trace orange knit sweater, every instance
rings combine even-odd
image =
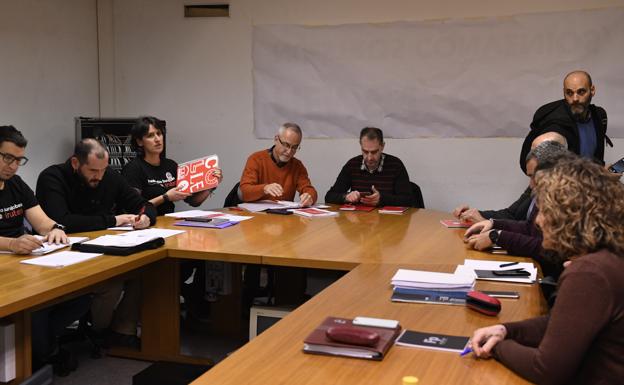
[[[295,196],[295,192],[299,192],[299,194],[307,193],[311,195],[315,204],[317,199],[317,193],[311,183],[306,169],[300,160],[293,157],[287,164],[280,168],[276,164],[271,158],[271,154],[266,150],[262,150],[254,153],[249,156],[241,177],[240,186],[243,201],[248,202],[269,199],[273,199],[293,201]],[[263,190],[264,186],[272,183],[277,183],[281,185],[283,189],[283,195],[279,197],[275,197],[265,194]]]

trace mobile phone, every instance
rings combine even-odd
[[[615,173],[624,173],[624,158],[623,158],[618,161],[610,166],[608,169],[610,172]]]
[[[293,212],[287,209],[268,209],[267,208],[266,213],[273,214],[285,215],[289,215],[293,214]]]
[[[481,292],[488,295],[492,297],[503,298],[511,298],[516,299],[520,297],[519,292],[513,291],[489,291],[481,290]]]
[[[372,195],[372,193],[370,192],[360,192],[360,197],[366,197]]]
[[[513,269],[511,270],[493,270],[492,272],[495,276],[508,277],[526,277],[531,276],[529,272],[522,269]]]
[[[192,217],[188,218],[183,218],[184,221],[195,222],[210,222],[214,219],[211,218],[201,217]]]

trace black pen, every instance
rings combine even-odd
[[[509,262],[511,263],[506,263],[499,265],[500,268],[507,267],[511,266],[516,265],[519,263],[517,262]]]

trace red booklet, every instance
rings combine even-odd
[[[345,204],[339,207],[339,209],[343,211],[363,211],[368,212],[373,210],[376,208],[373,206],[359,205]]]
[[[442,220],[439,222],[448,228],[468,228],[472,226],[473,222],[463,222],[459,220],[455,219],[451,219],[447,220]]]
[[[354,325],[351,319],[328,317],[304,340],[304,346],[303,351],[307,353],[340,356],[376,360],[382,360],[385,355],[401,332],[401,326],[399,325],[395,328],[386,328]],[[370,346],[342,343],[331,340],[327,335],[328,330],[335,327],[350,328],[355,332],[372,332],[378,334],[379,338],[375,344]]]
[[[202,158],[187,162],[178,165],[177,174],[177,185],[180,191],[193,193],[217,187],[219,183],[218,178],[212,175],[212,170],[218,166],[218,155],[211,155]]]

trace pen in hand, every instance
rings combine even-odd
[[[462,357],[468,354],[473,352],[473,351],[470,345],[468,346],[460,353],[460,357]]]
[[[135,219],[135,222],[139,222],[141,217],[145,212],[145,206],[143,206],[140,210]]]

